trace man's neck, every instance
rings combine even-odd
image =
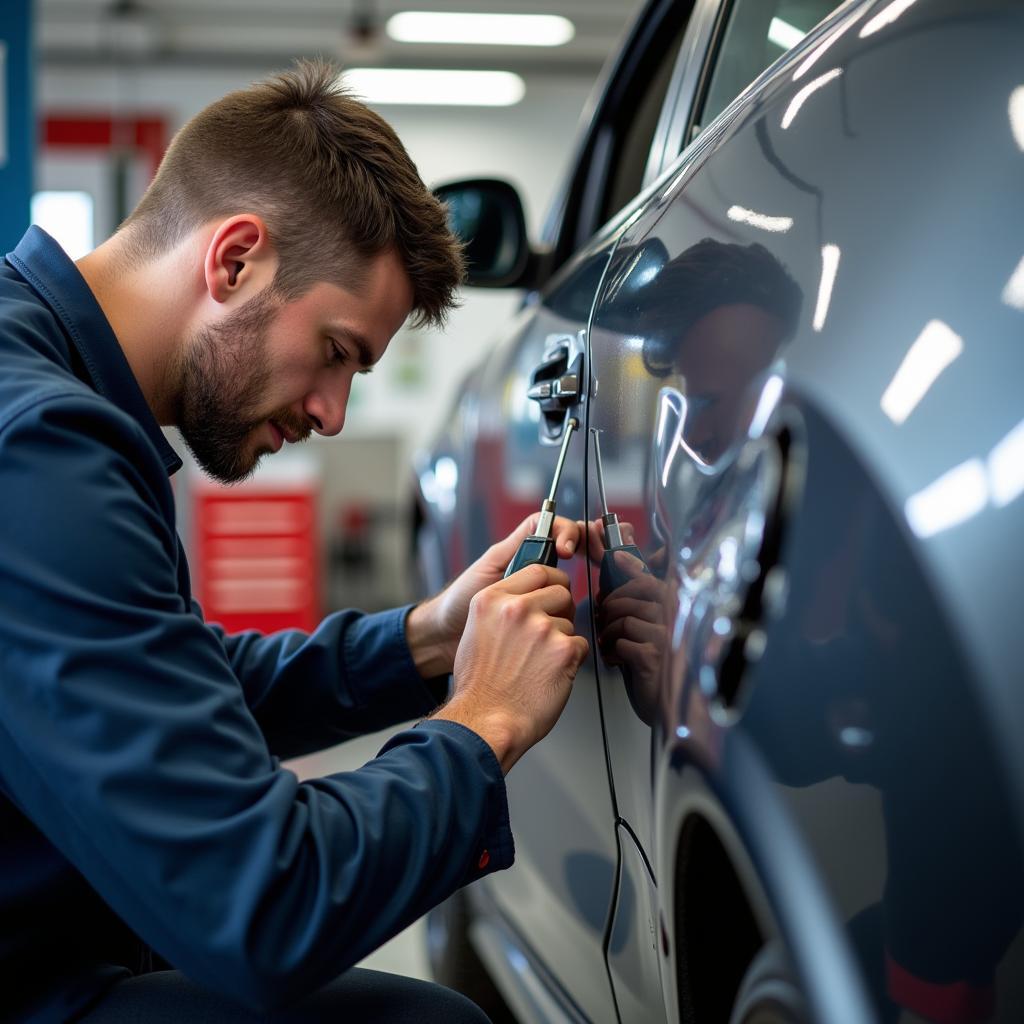
[[[153,415],[161,425],[173,425],[175,384],[172,378],[179,353],[188,333],[188,309],[182,307],[182,298],[191,291],[184,278],[193,270],[182,247],[154,261],[129,263],[125,256],[125,245],[119,236],[115,236],[79,260],[76,264],[110,324]]]

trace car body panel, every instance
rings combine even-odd
[[[460,469],[446,549],[472,557],[531,511],[545,491],[555,452],[537,444],[537,418],[521,396],[550,336],[581,333],[588,347],[584,427],[599,430],[609,506],[631,525],[649,572],[632,574],[655,611],[631,655],[597,653],[607,622],[597,563],[573,567],[578,626],[593,646],[559,727],[508,779],[520,867],[484,883],[494,904],[581,1014],[592,1020],[674,1020],[702,998],[680,985],[680,951],[695,940],[679,894],[693,891],[683,847],[698,820],[731,866],[762,941],[785,944],[815,1020],[896,1021],[904,1010],[928,1020],[1024,1020],[1024,698],[1017,610],[1024,595],[1016,550],[1024,533],[1024,347],[1024,9],[1008,0],[856,0],[837,12],[753,84],[587,246],[531,305],[472,382],[450,450]],[[576,438],[558,499],[564,515],[600,516],[593,445]],[[689,311],[701,272],[723,298]],[[679,139],[694,110],[669,92]],[[713,6],[700,3],[705,37]]]
[[[608,940],[608,962],[621,1024],[648,1024],[664,1018],[660,953],[661,935],[658,907],[657,888],[648,863],[629,828],[620,822],[617,828],[620,853],[620,872],[614,912]]]
[[[694,689],[674,725],[688,732],[685,757],[712,767],[726,757],[733,731],[745,733],[762,753],[837,915],[850,923],[848,941],[880,991],[885,956],[918,978],[989,979],[1020,929],[1020,799],[1005,780],[1020,780],[1019,743],[1005,742],[992,754],[992,729],[1019,734],[1021,667],[1008,616],[1021,582],[997,564],[1022,534],[1022,505],[997,500],[992,451],[1020,431],[1021,313],[1002,297],[1022,254],[1024,203],[984,202],[984,196],[1010,196],[1021,162],[1006,109],[1020,73],[1010,56],[1023,42],[987,11],[934,3],[914,10],[869,46],[850,31],[816,71],[838,70],[782,129],[802,85],[792,79],[802,54],[794,54],[758,89],[756,103],[739,104],[697,168],[685,159],[674,183],[620,240],[591,331],[591,367],[599,383],[587,425],[602,430],[605,480],[611,506],[637,522],[637,541],[651,563],[665,546],[646,529],[654,501],[648,440],[658,431],[658,395],[675,372],[680,388],[713,372],[693,360],[661,377],[645,371],[645,355],[659,341],[641,330],[671,311],[685,321],[678,278],[662,271],[709,237],[719,246],[763,246],[803,292],[803,309],[792,339],[750,359],[725,351],[734,379],[713,381],[721,428],[683,431],[680,458],[694,460],[677,543],[695,552],[666,577],[683,592],[704,571],[720,572],[698,547],[722,554],[715,530],[763,388],[772,377],[780,381],[776,404],[798,410],[805,507],[794,515],[787,556],[789,608],[769,632],[766,653],[749,678],[749,704],[737,724],[720,725]],[[599,668],[618,809],[653,858],[650,766],[662,715],[643,709],[614,666]],[[955,360],[899,424],[892,419],[891,383],[914,343],[960,349]],[[934,491],[932,521],[911,511],[951,469],[987,462],[989,499],[956,522],[955,497]],[[945,72],[965,45],[994,55],[987,74],[974,75],[969,89]],[[688,631],[673,638],[691,653],[701,650],[691,592],[665,615],[686,618]],[[963,238],[985,238],[985,261],[956,259]],[[770,231],[729,217],[739,207],[775,217]],[[839,269],[827,297],[822,282],[825,247],[839,254]],[[697,342],[702,351],[735,343],[727,329]],[[677,677],[700,674],[700,658],[678,666]],[[945,887],[956,878],[964,901],[950,901]],[[850,14],[866,26],[880,4]],[[950,253],[947,260],[912,258],[917,253]],[[914,126],[912,148],[904,142],[908,119]],[[710,518],[703,537],[691,521]],[[980,635],[965,628],[983,617]],[[905,68],[918,69],[909,89]],[[948,529],[927,531],[953,516]],[[959,192],[970,181],[971,203]]]

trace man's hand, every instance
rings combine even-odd
[[[522,540],[536,530],[540,512],[525,519],[513,533],[493,545],[442,592],[413,609],[406,621],[406,636],[416,667],[425,678],[451,673],[454,665],[456,652],[465,629],[471,601],[476,594],[502,579]],[[553,526],[556,550],[560,558],[567,559],[575,553],[580,539],[580,525],[562,517],[556,517]]]
[[[469,600],[466,628],[454,664],[455,687],[451,700],[433,717],[457,722],[474,730],[490,744],[506,774],[520,756],[549,732],[567,702],[575,674],[588,652],[587,640],[574,634],[574,607],[567,575],[559,569],[532,564],[480,591]],[[507,558],[500,557],[502,573],[515,548],[513,544]],[[508,550],[508,540],[490,550]]]
[[[643,563],[627,552],[616,551],[613,555],[622,583],[608,595],[599,595],[597,616],[599,631],[598,641],[604,660],[610,664],[629,665],[643,678],[654,678],[666,646],[667,632],[664,622],[664,600],[666,587],[663,580],[644,572]]]
[[[616,550],[610,556],[614,564],[614,572],[608,574],[616,583],[610,592],[599,591],[594,604],[598,630],[597,643],[605,664],[621,667],[629,699],[638,716],[648,725],[653,723],[662,665],[668,645],[668,630],[666,624],[666,602],[669,596],[668,588],[661,576],[666,558],[665,548],[660,548],[651,555],[647,566],[627,550]],[[605,556],[603,528],[598,520],[584,525],[587,530],[591,559],[599,565]],[[630,523],[622,522],[620,528],[625,544],[635,544],[634,531]]]

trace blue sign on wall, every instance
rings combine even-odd
[[[29,225],[33,180],[33,160],[35,145],[35,117],[33,93],[31,33],[31,14],[32,0],[3,0],[4,15],[0,25],[0,255],[13,249]]]

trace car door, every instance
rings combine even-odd
[[[670,137],[695,140],[619,239],[593,317],[589,339],[593,396],[588,411],[588,519],[599,520],[606,511],[617,515],[637,557],[618,555],[619,569],[591,559],[591,585],[596,594],[595,645],[602,651],[597,663],[610,770],[614,786],[622,870],[608,946],[608,961],[622,1021],[650,1021],[664,1015],[662,970],[665,926],[659,910],[652,800],[664,656],[673,642],[667,611],[675,597],[666,594],[674,552],[665,550],[669,536],[689,535],[693,554],[735,509],[775,484],[774,453],[744,446],[777,397],[776,365],[805,298],[770,241],[785,219],[773,219],[770,197],[759,203],[757,181],[748,182],[749,208],[737,200],[724,203],[723,181],[701,164],[728,129],[729,119],[715,117],[769,64],[837,6],[828,0],[738,0],[718,10],[709,61],[695,80],[702,84],[690,103],[678,102]],[[742,546],[725,546],[736,562],[707,568],[741,584],[744,571]],[[724,643],[713,615],[702,643]]]
[[[603,90],[603,101],[581,149],[580,161],[561,206],[561,228],[551,250],[568,249],[579,235],[593,238],[575,250],[543,290],[524,306],[511,332],[488,359],[474,381],[473,447],[461,460],[469,482],[460,481],[467,561],[532,513],[547,494],[568,416],[583,417],[587,333],[590,316],[616,238],[626,225],[625,215],[612,220],[594,235],[623,197],[637,194],[648,172],[649,153],[675,76],[690,5],[657,0],[641,18]],[[551,735],[525,755],[508,778],[508,796],[517,852],[514,868],[483,880],[480,887],[501,913],[487,915],[486,928],[501,920],[508,933],[485,936],[484,943],[503,943],[521,952],[560,1004],[560,1013],[612,1024],[617,1018],[604,960],[604,943],[618,868],[615,814],[605,755],[599,694],[592,655],[578,672],[570,699]],[[585,518],[585,440],[581,429],[572,441],[557,495],[558,513],[576,520]],[[579,400],[566,406],[530,401],[531,385],[574,371],[578,374]],[[568,565],[578,609],[577,628],[584,636],[591,631],[585,561],[578,559]]]

